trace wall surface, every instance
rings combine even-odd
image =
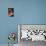
[[[17,24],[46,24],[46,0],[0,0],[0,44],[7,44],[8,43],[8,39],[7,39],[9,32],[16,32],[17,33],[18,32],[17,28]],[[9,17],[8,14],[8,9],[9,7],[13,7],[15,11],[14,14],[16,16],[12,17]],[[17,40],[16,38],[16,42],[17,44]]]

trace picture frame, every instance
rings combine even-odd
[[[8,16],[13,17],[14,15],[14,8],[8,8]]]

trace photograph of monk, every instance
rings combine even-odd
[[[14,8],[8,8],[8,16],[13,17],[14,15]]]

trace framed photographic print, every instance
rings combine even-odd
[[[46,41],[46,24],[19,24],[18,27],[18,31],[19,29],[18,34],[18,38],[20,39],[19,42],[22,40],[26,40],[37,41]],[[19,38],[19,36],[20,36],[20,37]]]
[[[8,8],[8,16],[13,17],[14,15],[14,8]]]

